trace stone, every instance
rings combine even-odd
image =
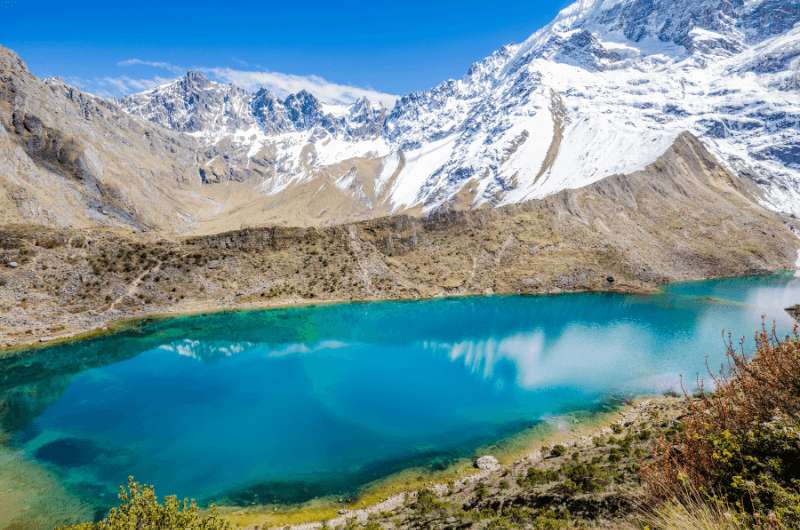
[[[436,484],[431,487],[431,488],[433,492],[437,497],[441,497],[445,496],[448,492],[449,488],[447,484]]]
[[[7,265],[11,268],[13,269],[18,267],[18,263],[14,261],[9,261]]]
[[[493,471],[498,469],[501,467],[499,461],[493,456],[487,455],[478,458],[475,463],[475,467],[482,471]]]

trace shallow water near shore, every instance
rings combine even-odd
[[[724,361],[723,331],[750,339],[764,316],[786,334],[793,322],[783,309],[800,301],[800,282],[789,274],[769,276],[676,284],[655,295],[579,294],[534,297],[508,296],[338,305],[192,316],[146,322],[120,333],[34,351],[0,361],[0,424],[7,453],[40,470],[78,505],[64,520],[101,514],[115,502],[116,489],[130,475],[157,486],[157,491],[228,505],[293,503],[330,495],[350,496],[365,484],[410,467],[444,468],[457,459],[473,455],[477,448],[517,434],[554,415],[601,409],[615,398],[680,389],[681,381],[688,388]]]

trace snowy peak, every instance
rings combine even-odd
[[[521,44],[508,45],[472,65],[463,77],[400,98],[391,110],[363,98],[348,106],[326,104],[305,90],[281,99],[264,89],[252,95],[232,86],[215,83],[196,72],[158,89],[125,99],[127,110],[165,126],[190,133],[224,149],[229,144],[246,154],[248,166],[265,167],[276,176],[261,188],[272,194],[325,173],[341,189],[369,198],[370,205],[383,201],[394,211],[421,207],[424,212],[456,204],[462,207],[506,204],[545,197],[564,189],[581,187],[613,175],[638,171],[655,161],[683,132],[692,132],[731,169],[760,185],[765,203],[776,209],[800,215],[800,7],[798,0],[579,0]]]
[[[472,66],[463,79],[446,81],[431,90],[402,97],[387,119],[385,135],[394,146],[406,152],[406,167],[400,177],[419,183],[414,192],[397,193],[398,204],[423,204],[432,209],[470,192],[471,204],[501,204],[542,197],[565,188],[582,186],[613,174],[635,171],[654,161],[683,131],[690,131],[707,141],[721,159],[763,186],[766,201],[779,210],[800,212],[800,174],[795,160],[800,149],[800,97],[787,93],[800,84],[800,26],[800,3],[795,0],[580,0],[561,12],[555,20],[520,45],[507,46]]]
[[[289,95],[284,102],[288,118],[294,125],[296,130],[305,130],[313,128],[317,125],[321,125],[327,130],[331,132],[335,132],[335,127],[327,117],[323,113],[321,104],[313,95],[303,90],[297,93]]]
[[[795,0],[579,0],[562,11],[548,27],[533,36],[533,42],[540,41],[544,34],[562,33],[578,29],[584,29],[600,35],[621,35],[631,42],[640,43],[650,40],[679,45],[691,51],[697,40],[706,40],[711,33],[725,42],[724,46],[741,48],[742,44],[754,44],[787,31],[800,21],[800,4]]]
[[[310,92],[302,90],[281,100],[266,88],[251,94],[234,85],[215,82],[199,71],[189,71],[181,78],[152,90],[123,98],[119,103],[130,113],[167,128],[191,134],[212,144],[228,139],[240,143],[256,136],[315,130],[321,134],[337,135],[352,138],[375,137],[381,133],[386,112],[383,106],[362,98],[340,112],[332,113]]]
[[[204,90],[212,83],[205,74],[199,71],[189,70],[179,82],[183,85],[185,91],[189,91],[193,89],[198,90]]]
[[[354,138],[372,138],[380,136],[382,133],[386,117],[388,113],[386,108],[381,103],[373,104],[368,98],[363,97],[354,102],[348,110],[346,123],[349,135]]]
[[[288,116],[283,102],[279,99],[267,89],[260,89],[254,95],[250,103],[250,110],[262,129],[268,134],[274,134],[286,132],[293,130],[293,125]]]
[[[128,112],[167,128],[200,136],[214,137],[252,126],[255,121],[248,111],[250,96],[247,92],[235,86],[211,81],[201,72],[189,71],[180,79],[143,93],[125,97],[119,102]]]

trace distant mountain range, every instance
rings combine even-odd
[[[391,109],[363,98],[349,106],[327,105],[307,91],[280,98],[266,90],[251,93],[232,85],[215,83],[197,71],[149,91],[111,103],[80,92],[55,80],[39,82],[8,52],[0,70],[0,112],[6,129],[22,139],[27,157],[54,174],[73,174],[70,184],[57,183],[64,196],[52,198],[53,186],[18,153],[9,152],[5,184],[10,209],[5,220],[38,219],[51,223],[110,224],[184,232],[205,232],[251,224],[282,223],[305,225],[327,224],[404,212],[420,213],[517,203],[584,186],[613,175],[633,173],[656,161],[684,131],[694,134],[727,168],[757,184],[760,203],[785,214],[800,215],[800,4],[795,0],[578,0],[523,43],[507,46],[473,65],[464,77],[400,98]],[[54,131],[43,136],[32,118]],[[55,131],[60,131],[59,146],[52,146]],[[81,212],[64,212],[80,204]]]

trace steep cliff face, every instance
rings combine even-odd
[[[132,118],[112,103],[80,92],[56,80],[41,81],[32,76],[18,56],[0,48],[0,196],[6,206],[2,214],[2,222],[27,222],[75,227],[100,225],[133,227],[139,229],[182,225],[181,215],[200,166],[196,144],[192,139]]]

